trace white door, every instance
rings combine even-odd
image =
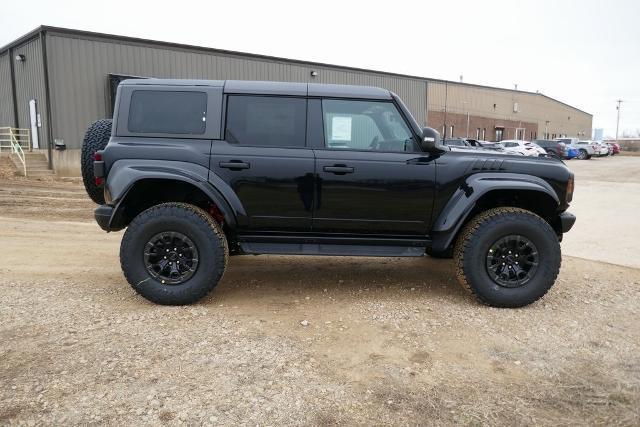
[[[36,100],[33,99],[29,101],[30,125],[31,130],[32,148],[35,149],[39,149],[38,132],[38,126],[37,113]]]

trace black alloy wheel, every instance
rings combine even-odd
[[[497,240],[490,248],[486,257],[486,266],[488,274],[494,282],[503,287],[512,288],[523,286],[534,276],[537,269],[539,260],[538,251],[534,243],[526,237],[519,235],[508,235]]]
[[[193,241],[183,234],[175,231],[157,233],[146,244],[144,250],[144,262],[148,273],[155,279],[161,283],[167,285],[178,285],[190,279],[196,271],[198,266],[198,250]]]

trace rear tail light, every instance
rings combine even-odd
[[[95,185],[100,186],[104,185],[104,178],[102,177],[94,177]]]
[[[96,161],[102,161],[102,153],[100,152],[95,152],[93,156],[95,162]]]

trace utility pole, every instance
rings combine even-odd
[[[619,124],[620,119],[620,115],[621,103],[624,101],[620,99],[616,101],[617,103],[617,108],[616,106],[617,112],[617,116],[616,135],[616,142],[618,142]]]

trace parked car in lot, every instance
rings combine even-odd
[[[349,256],[454,257],[457,280],[483,303],[500,307],[520,307],[538,300],[551,288],[560,270],[562,237],[573,225],[576,217],[567,212],[573,194],[574,175],[565,165],[552,159],[532,159],[464,147],[455,150],[442,144],[435,129],[420,127],[400,98],[388,90],[372,87],[276,82],[137,79],[119,83],[113,120],[98,120],[87,128],[81,154],[83,180],[89,196],[100,205],[95,211],[95,220],[105,232],[125,229],[120,249],[120,262],[125,277],[136,292],[158,304],[183,305],[200,300],[220,282],[230,256],[267,254]]]
[[[596,154],[596,145],[590,141],[578,141],[572,143],[570,142],[573,146],[579,150],[578,156],[577,158],[581,160],[589,159]],[[571,141],[571,139],[560,139],[560,141]]]
[[[611,155],[620,154],[620,146],[618,143],[612,142],[614,143],[607,143],[611,148]]]
[[[467,142],[471,145],[477,148],[488,150],[503,152],[506,151],[503,145],[499,142],[492,142],[483,140],[467,139]]]
[[[613,150],[612,145],[606,142],[602,141],[594,141],[601,147],[601,151],[602,153],[605,149],[606,150],[606,154],[600,154],[603,156],[609,156],[613,155]]]
[[[547,153],[553,157],[561,159],[570,159],[574,158],[578,156],[578,150],[571,145],[566,143],[554,140],[544,140],[536,139],[538,140],[531,141],[544,149]]]
[[[526,156],[532,156],[537,157],[541,155],[546,155],[547,153],[544,149],[537,145],[531,142],[522,140],[504,140],[500,142],[504,147],[506,151],[518,153],[522,154]]]
[[[472,139],[466,138],[451,138],[443,141],[444,145],[461,148],[462,147],[471,148],[501,152],[505,152],[504,146],[498,142],[492,142],[481,140]]]
[[[465,139],[461,138],[450,138],[452,139],[447,139],[443,140],[443,144],[450,147],[462,147],[473,148]]]
[[[609,147],[605,143],[596,141],[586,140],[588,141],[580,141],[580,143],[584,143],[589,144],[593,147],[594,151],[594,155],[597,157],[601,157],[608,156],[609,154]]]

